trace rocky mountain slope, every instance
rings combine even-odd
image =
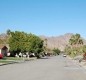
[[[73,34],[74,33],[69,33],[59,36],[54,37],[56,36],[49,37],[45,36],[41,36],[39,37],[45,41],[45,42],[43,43],[46,44],[47,42],[47,48],[51,49],[58,48],[62,51],[63,51],[66,46],[69,42],[69,40]],[[86,44],[86,40],[83,38],[82,37],[84,44],[85,46]],[[48,40],[46,41],[44,40]]]
[[[1,33],[3,34],[0,34],[0,44],[6,44],[6,42],[8,37],[5,33]]]
[[[40,36],[41,39],[46,40],[48,41],[45,41],[45,44],[47,44],[47,46],[49,49],[58,48],[62,51],[63,51],[65,47],[69,42],[68,42],[71,37],[73,34],[71,33],[67,33],[67,34],[59,36],[53,37],[55,36],[50,37],[42,36]]]

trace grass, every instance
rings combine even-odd
[[[25,60],[23,61],[33,60],[37,58],[31,58],[27,59],[29,58],[24,58],[12,57],[5,57],[2,59],[0,59],[0,63],[3,64],[4,64],[15,62],[22,61]]]
[[[13,61],[9,61],[3,60],[1,58],[0,63],[4,64],[11,63]]]
[[[23,58],[11,57],[6,57],[2,60],[23,60]]]
[[[0,59],[0,63],[3,64],[11,63],[14,62],[24,60],[22,58],[12,57],[5,57],[2,59]]]

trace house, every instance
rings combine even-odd
[[[7,56],[8,50],[9,52],[9,48],[8,44],[0,44],[0,54],[4,54],[2,55]]]

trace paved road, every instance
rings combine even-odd
[[[0,66],[0,80],[86,80],[86,71],[75,63],[69,59],[67,58],[65,58],[61,56],[57,56],[55,57],[51,57],[48,59],[42,59],[31,61],[30,61],[23,63],[17,64],[13,64],[2,66]]]

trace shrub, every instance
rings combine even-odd
[[[57,48],[58,49],[53,49],[54,54],[57,55],[58,53],[58,56],[61,51]]]

